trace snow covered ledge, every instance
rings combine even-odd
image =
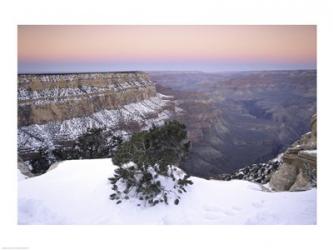
[[[111,188],[107,178],[112,176],[115,168],[112,164],[110,159],[98,159],[96,160],[74,160],[61,162],[59,166],[43,175],[27,179],[20,177],[18,187],[18,224],[25,224],[316,224],[316,189],[303,192],[281,192],[277,193],[263,192],[259,185],[245,181],[237,180],[228,181],[206,180],[200,178],[192,177],[194,184],[188,188],[188,192],[184,194],[178,206],[171,204],[167,206],[163,204],[153,207],[139,207],[130,200],[117,205],[109,199]]]

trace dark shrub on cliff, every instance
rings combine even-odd
[[[108,130],[101,128],[92,128],[85,133],[79,136],[74,142],[69,145],[62,143],[58,143],[63,146],[52,151],[58,160],[81,159],[85,159],[106,158],[111,157],[115,149],[122,141],[121,137],[117,136],[110,136],[106,134]]]
[[[83,135],[78,138],[78,142],[77,144],[81,151],[85,154],[85,158],[100,158],[104,156],[104,157],[108,155],[108,148],[104,146],[107,145],[106,139],[103,135],[103,129],[98,128],[94,128],[89,130]]]
[[[30,161],[30,164],[32,168],[31,171],[34,175],[38,175],[43,174],[48,170],[51,165],[55,162],[54,157],[52,157],[50,153],[43,149],[39,149],[39,150],[33,157]]]
[[[113,192],[109,197],[119,203],[124,199],[134,198],[141,201],[137,204],[151,205],[153,206],[159,203],[163,203],[168,204],[170,201],[177,205],[181,194],[186,191],[185,187],[192,183],[188,176],[178,167],[185,158],[189,149],[190,143],[187,139],[186,126],[176,121],[171,121],[160,127],[154,127],[147,131],[140,132],[133,135],[130,140],[121,144],[117,149],[113,158],[113,163],[119,166],[115,171],[115,175],[109,179],[112,185]]]

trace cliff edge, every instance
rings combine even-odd
[[[316,187],[317,179],[316,175],[317,171],[317,116],[316,114],[312,116],[311,125],[311,131],[303,135],[301,139],[292,144],[292,146],[288,148],[282,157],[282,164],[276,172],[272,176],[270,180],[269,185],[273,191],[300,191],[307,190],[313,187]]]
[[[35,74],[18,74],[18,154],[20,161],[26,164],[35,172],[45,171],[55,161],[70,159],[87,158],[94,158],[94,154],[86,152],[77,141],[79,137],[88,133],[93,130],[100,132],[104,142],[97,147],[106,148],[113,144],[114,136],[125,138],[138,131],[147,129],[153,125],[161,125],[175,114],[175,103],[172,96],[166,96],[156,92],[156,86],[145,72],[102,72],[98,73]],[[99,155],[99,157],[110,157],[110,155]],[[73,157],[73,149],[78,153]],[[60,159],[56,155],[61,155]]]

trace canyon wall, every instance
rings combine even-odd
[[[41,124],[53,121],[61,121],[75,117],[87,116],[103,109],[115,109],[130,103],[141,101],[156,96],[156,89],[153,83],[146,74],[139,72],[120,72],[116,73],[91,73],[73,74],[33,75],[18,75],[18,82],[19,86],[18,91],[18,127],[34,124]]]
[[[217,176],[211,178],[215,179],[227,181],[235,179],[245,180],[262,184],[268,184],[264,187],[261,188],[266,191],[302,191],[311,189],[317,186],[317,115],[313,114],[311,121],[311,131],[304,134],[296,141],[286,149],[287,150],[274,159],[264,163],[253,164],[240,169],[230,174],[222,174]]]
[[[199,177],[217,177],[222,174],[232,173],[246,166],[266,162],[285,150],[296,140],[310,129],[310,122],[312,114],[316,113],[316,70],[300,70],[282,71],[271,71],[234,72],[216,73],[192,72],[150,72],[151,79],[158,83],[157,88],[158,92],[174,96],[179,104],[184,111],[177,118],[186,125],[192,145],[190,153],[184,168],[188,172]]]
[[[112,72],[110,73],[84,73],[62,74],[24,74],[18,75],[18,154],[20,161],[29,165],[32,170],[37,167],[44,169],[40,165],[46,166],[55,161],[74,157],[64,151],[73,152],[73,147],[81,147],[76,140],[94,129],[99,129],[106,142],[100,147],[107,147],[113,143],[111,139],[117,136],[125,138],[135,132],[149,128],[153,124],[158,125],[171,118],[175,112],[175,104],[173,97],[160,94],[156,92],[155,85],[145,72]],[[75,157],[88,158],[87,154],[81,150]],[[58,152],[62,159],[57,159],[53,152]],[[40,158],[44,158],[41,164]]]
[[[276,172],[272,176],[269,183],[270,187],[275,191],[301,191],[310,189],[317,186],[317,116],[316,114],[312,116],[311,123],[311,131],[303,135],[300,139],[295,142],[283,153],[282,158],[282,164]]]

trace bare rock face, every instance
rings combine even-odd
[[[61,121],[75,117],[87,116],[104,109],[115,109],[130,103],[138,102],[156,96],[156,91],[155,86],[145,73],[139,72],[117,72],[113,73],[93,73],[71,74],[35,75],[18,75],[19,86],[18,91],[18,127],[34,124],[42,124],[53,121]]]
[[[157,93],[155,85],[145,72],[104,72],[98,73],[49,74],[23,74],[18,76],[18,155],[34,174],[40,174],[46,171],[50,165],[60,160],[83,158],[97,158],[110,157],[109,153],[101,154],[113,145],[116,137],[126,138],[135,132],[146,129],[153,125],[160,125],[172,117],[176,110],[173,96],[167,96]],[[93,132],[99,133],[99,137],[103,138],[103,143],[99,143],[96,149],[98,156],[92,152],[87,152],[84,144],[77,142],[80,138]]]
[[[191,150],[184,167],[185,171],[192,175],[207,178],[218,178],[223,174],[233,174],[246,166],[267,162],[286,150],[293,142],[299,139],[302,135],[310,130],[311,115],[316,112],[316,70],[311,70],[271,71],[220,73],[186,72],[150,72],[151,79],[157,82],[157,90],[161,93],[175,96],[179,105],[184,111],[177,118],[187,126],[188,134],[192,143]]]
[[[294,143],[282,156],[282,164],[278,170],[273,174],[269,183],[270,187],[275,191],[300,191],[307,190],[315,186],[316,186],[317,156],[317,146],[316,142],[317,132],[317,116],[313,115],[311,123],[311,132],[308,133],[302,136],[302,138]]]
[[[23,175],[28,177],[32,177],[34,176],[31,172],[31,170],[28,164],[26,164],[19,156],[18,158],[17,165],[19,170]]]

